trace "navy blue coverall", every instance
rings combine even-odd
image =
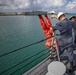
[[[75,46],[76,44],[76,19],[73,23],[73,28],[75,37],[74,41]]]
[[[59,22],[54,26],[53,25],[53,30],[59,30],[60,34],[60,38],[58,39],[59,53],[62,54],[64,50],[65,49],[66,49],[68,56],[69,61],[72,62],[73,62],[74,58],[73,47],[73,42],[72,29],[72,23],[73,22],[69,21],[66,17],[63,21]]]

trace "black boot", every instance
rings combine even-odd
[[[76,70],[76,66],[73,66],[73,62],[70,62],[70,67],[69,72],[71,73],[75,71]]]

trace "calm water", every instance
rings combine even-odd
[[[16,49],[18,49],[22,47],[35,42],[41,40],[45,38],[45,37],[40,26],[39,20],[38,16],[3,16],[1,17],[0,15],[0,55],[1,55],[8,52],[12,51]],[[19,63],[33,55],[41,51],[46,48],[45,46],[45,42],[42,42],[42,43],[28,47],[20,50],[11,54],[1,57],[0,58],[0,73],[3,72],[4,72],[2,75],[10,75],[12,72],[13,74],[14,75],[20,75],[22,74],[29,69],[40,62],[44,59],[46,58],[47,54],[46,55],[47,50],[44,51],[38,55],[32,58],[27,61],[25,61],[22,63],[12,68],[11,67]],[[56,19],[52,19],[54,20],[51,20],[53,25],[58,21]],[[32,63],[29,63],[33,60],[36,60]],[[6,71],[8,68],[9,70],[5,72],[4,73],[5,69]],[[68,18],[71,15],[67,15]],[[12,69],[9,69],[10,67]],[[28,62],[28,66],[27,64]],[[16,70],[17,72],[15,72]],[[15,73],[13,73],[14,71]],[[44,56],[41,56],[42,55]],[[21,68],[23,69],[20,69]],[[19,69],[21,70],[18,70]]]

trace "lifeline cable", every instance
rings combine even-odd
[[[6,53],[1,55],[0,56],[1,57],[5,56],[18,51],[20,50],[28,47],[42,42],[50,38],[51,37],[47,38],[46,38],[37,42],[24,46],[20,48]],[[61,34],[56,34],[58,36]],[[52,37],[54,37],[53,35]]]
[[[32,57],[36,56],[42,52],[50,48],[45,48],[47,49],[44,49],[36,54],[32,56],[31,56],[28,58],[15,65],[2,72],[0,74],[2,74],[15,67],[28,60],[31,58],[34,58]],[[50,51],[50,50],[49,49],[49,51]]]
[[[26,65],[25,65],[19,69],[10,74],[11,75],[12,75],[26,66],[32,62],[34,62],[34,60],[33,60],[30,62]],[[39,58],[42,56],[44,56],[44,54],[38,57]],[[50,50],[46,53],[47,54]],[[52,58],[51,63],[53,60]],[[37,59],[38,58],[34,59],[37,60]],[[50,54],[47,56],[48,57]],[[55,55],[55,57],[56,57],[56,56]]]
[[[28,47],[34,45],[42,42],[48,39],[49,38],[45,38],[45,39],[39,41],[31,44],[27,45],[15,50],[11,51],[1,55],[0,56],[1,57],[5,56],[12,53],[16,52],[20,50]],[[52,37],[53,37],[53,36],[52,35]]]
[[[46,54],[42,54],[42,55],[38,57],[27,64],[17,70],[10,74],[11,75],[12,75],[26,66],[31,63],[35,61],[34,60],[36,60],[41,57],[45,55]],[[47,55],[48,58],[49,55],[51,54]],[[49,51],[46,53],[47,54]]]

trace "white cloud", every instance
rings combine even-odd
[[[18,2],[18,4],[17,8],[27,8],[31,5],[30,4],[29,0],[15,0],[15,6]]]
[[[3,10],[12,10],[10,11],[21,9],[25,9],[29,7],[30,5],[30,1],[28,0],[1,0],[0,3],[0,9]]]
[[[66,2],[66,0],[62,1],[64,0],[1,0],[0,3],[8,5],[4,7],[4,9],[8,9],[15,10],[20,8],[21,9],[31,8],[31,6],[37,9],[38,8],[42,9],[41,10],[45,9],[43,10],[48,9],[54,7],[52,8],[57,7],[63,6]]]
[[[47,2],[49,5],[50,6],[58,7],[63,6],[66,2],[66,0],[65,1],[61,0],[48,0]]]
[[[46,1],[42,0],[37,0],[35,3],[41,6],[43,10],[44,9],[49,8],[47,9],[55,7],[60,7],[66,4],[67,1],[66,0],[62,1],[64,0],[44,0]]]
[[[66,7],[66,8],[71,9],[72,9],[76,8],[76,1],[74,0],[73,2],[69,2]]]
[[[34,0],[33,5],[34,3],[34,7],[36,10],[41,9],[42,10],[49,11],[53,10],[57,11],[61,8],[62,10],[61,6],[62,8],[67,2],[67,0]]]
[[[9,11],[9,10],[12,11],[18,11],[16,10],[20,11],[24,10],[22,11],[31,10],[34,8],[36,10],[42,10],[49,11],[53,10],[60,11],[76,11],[75,9],[76,7],[76,0],[0,0],[0,10]]]

